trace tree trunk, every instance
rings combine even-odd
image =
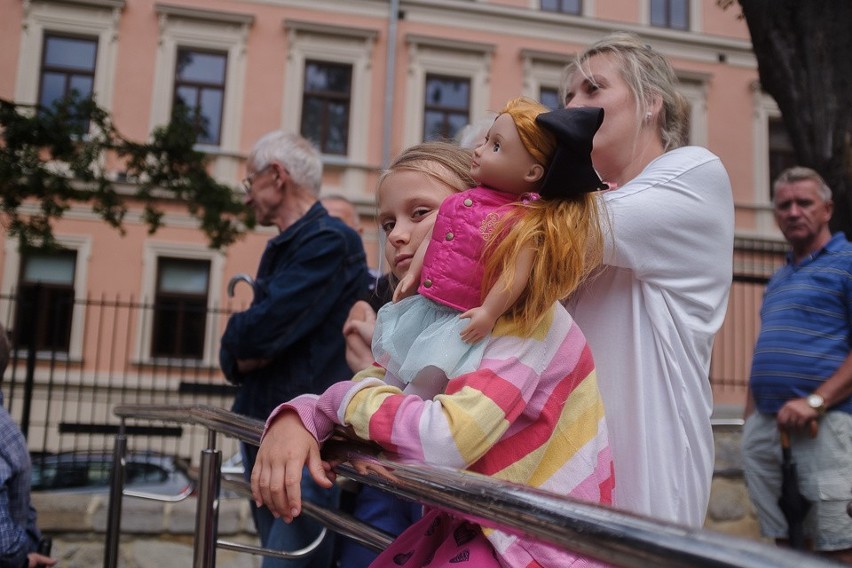
[[[813,168],[822,175],[833,192],[835,205],[831,229],[844,231],[852,239],[852,119],[852,0],[739,0],[749,29],[755,54],[757,58],[761,85],[777,102],[800,165]]]

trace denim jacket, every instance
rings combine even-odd
[[[234,412],[264,420],[277,405],[304,393],[320,393],[333,383],[351,378],[352,374],[345,361],[345,345],[342,328],[352,304],[362,295],[368,280],[365,252],[359,235],[339,220],[332,218],[318,201],[297,222],[269,241],[261,258],[255,283],[254,299],[249,309],[231,316],[221,340],[220,365],[227,379],[240,386],[233,407]],[[242,375],[236,370],[237,359],[270,359],[270,364]]]

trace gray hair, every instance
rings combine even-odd
[[[322,180],[323,167],[320,153],[310,141],[296,134],[279,130],[268,133],[260,138],[255,144],[249,156],[249,161],[256,173],[273,162],[279,162],[286,168],[295,184],[309,191],[315,196],[319,196]]]
[[[819,194],[824,202],[832,202],[832,194],[831,190],[819,173],[810,168],[799,166],[795,166],[782,171],[777,177],[773,184],[773,204],[774,206],[778,188],[782,185],[794,183],[801,181],[812,181],[816,183],[818,187]]]
[[[565,69],[559,97],[564,101],[568,85],[577,71],[585,76],[589,75],[587,61],[595,55],[612,55],[619,64],[621,76],[631,90],[637,107],[637,124],[642,120],[655,97],[660,97],[663,106],[657,118],[657,124],[665,152],[686,144],[689,125],[689,105],[684,96],[677,91],[678,80],[673,68],[666,58],[646,44],[635,34],[624,32],[615,32],[601,39],[576,57]]]

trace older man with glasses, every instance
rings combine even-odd
[[[318,200],[322,177],[322,164],[319,153],[308,141],[297,135],[275,130],[261,138],[253,148],[247,162],[247,176],[243,181],[246,205],[252,209],[259,224],[278,227],[279,233],[269,241],[258,266],[253,302],[248,309],[231,316],[221,341],[220,363],[227,380],[239,386],[233,407],[236,413],[264,420],[277,405],[304,393],[321,393],[332,383],[352,378],[345,359],[345,342],[341,331],[349,310],[368,284],[366,258],[360,236],[338,219],[330,216]],[[321,528],[315,521],[302,517],[287,525],[264,508],[251,505],[262,546],[290,552],[307,546],[318,536]],[[263,559],[263,568],[308,566],[324,568],[331,564],[332,539],[328,538],[312,555],[300,560]],[[305,498],[325,507],[336,506],[337,492],[318,488],[309,475],[303,475],[302,493]],[[257,447],[243,444],[243,453],[246,475],[250,474],[255,462]]]

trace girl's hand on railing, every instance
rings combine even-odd
[[[319,445],[312,435],[302,424],[296,412],[286,409],[275,420],[268,429],[261,443],[251,477],[252,496],[258,506],[266,505],[273,514],[289,523],[301,513],[301,482],[303,466],[307,466],[312,477],[317,484],[325,488],[330,488],[333,484],[329,477],[330,465],[322,460],[320,456]]]

